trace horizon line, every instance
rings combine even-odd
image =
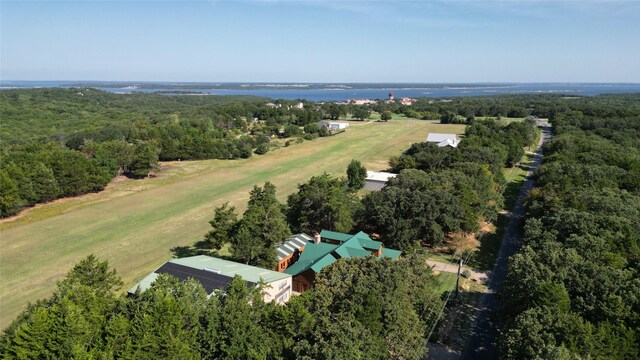
[[[11,82],[78,82],[95,83],[99,82],[106,83],[155,83],[178,84],[274,84],[282,84],[286,85],[303,84],[399,84],[621,84],[640,85],[640,82],[626,81],[610,81],[606,82],[598,81],[449,81],[428,82],[412,81],[393,81],[389,82],[385,81],[376,81],[358,82],[348,81],[332,82],[310,81],[178,81],[156,80],[57,80],[43,80],[45,79],[33,80],[11,79],[10,80],[0,79],[0,83]]]

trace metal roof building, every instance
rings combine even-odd
[[[150,274],[129,290],[129,293],[134,293],[138,288],[142,291],[147,290],[160,274],[169,274],[181,280],[192,279],[199,281],[210,296],[216,290],[225,291],[234,276],[238,275],[250,285],[255,286],[262,280],[267,285],[264,296],[265,303],[274,300],[278,303],[285,303],[291,296],[291,276],[284,273],[204,255],[200,255],[178,259],[172,259]]]
[[[302,248],[306,245],[308,241],[312,241],[314,239],[306,234],[302,233],[293,235],[284,242],[277,247],[277,251],[278,261],[282,260],[294,254],[296,250],[300,250]]]
[[[442,147],[449,146],[454,148],[458,146],[461,140],[457,136],[456,134],[436,133],[429,133],[427,137],[426,142],[435,143],[437,146]]]
[[[294,291],[302,292],[308,290],[311,286],[314,280],[316,274],[320,272],[324,267],[328,266],[342,258],[349,258],[356,257],[363,258],[369,256],[375,256],[379,258],[388,257],[392,259],[396,259],[401,255],[401,251],[384,248],[381,242],[373,240],[364,232],[360,232],[355,235],[323,230],[318,237],[323,241],[308,241],[296,262],[286,268],[283,272],[294,276],[293,283]]]
[[[382,189],[387,183],[391,178],[396,178],[397,174],[387,172],[367,171],[367,176],[365,179],[365,184],[364,189],[374,191],[378,191]]]

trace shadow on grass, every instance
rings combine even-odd
[[[221,254],[219,250],[212,249],[208,243],[202,240],[190,246],[179,246],[171,248],[170,250],[174,258],[181,258],[200,255],[204,255],[211,256],[227,260],[233,260],[231,256],[223,254]]]
[[[495,224],[496,226],[496,232],[484,235],[481,241],[480,246],[470,259],[468,266],[481,271],[490,271],[493,269],[501,244],[501,242],[509,221],[507,214],[499,214],[498,218]]]

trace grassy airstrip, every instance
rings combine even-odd
[[[354,123],[346,132],[334,137],[322,138],[274,151],[244,160],[214,160],[166,163],[158,177],[144,180],[125,180],[112,183],[105,191],[43,205],[31,210],[20,218],[1,222],[0,231],[0,328],[4,328],[23,310],[27,303],[49,296],[56,284],[77,261],[92,253],[103,259],[107,259],[123,278],[126,289],[169,258],[171,247],[189,245],[202,238],[208,230],[213,208],[227,201],[241,209],[248,199],[248,193],[253,185],[270,181],[276,185],[281,200],[296,189],[297,184],[307,181],[312,176],[326,172],[341,176],[352,158],[361,160],[370,170],[385,170],[389,156],[397,155],[413,142],[423,141],[429,132],[463,133],[464,125],[442,125],[425,122],[397,120],[386,123]]]

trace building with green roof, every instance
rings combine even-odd
[[[312,240],[303,247],[296,262],[287,267],[283,272],[293,276],[293,291],[303,292],[311,288],[315,279],[316,274],[320,272],[324,267],[328,266],[342,258],[346,259],[355,257],[362,258],[369,256],[384,257],[388,257],[392,259],[396,259],[401,255],[401,251],[384,248],[381,242],[372,240],[366,233],[360,232],[354,235],[324,230]]]

